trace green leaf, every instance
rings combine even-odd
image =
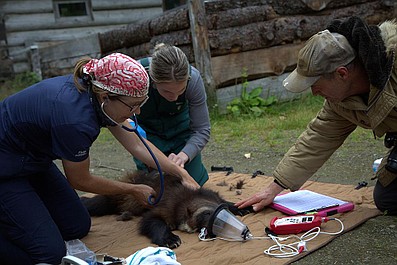
[[[254,89],[250,92],[250,97],[253,98],[259,97],[261,94],[263,89],[262,87],[258,87]]]

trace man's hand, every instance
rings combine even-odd
[[[277,194],[284,190],[281,186],[273,182],[268,186],[268,187],[261,191],[255,194],[248,198],[236,203],[235,206],[236,206],[240,209],[250,206],[253,206],[253,211],[257,212],[261,210],[266,206],[273,202],[273,201]]]
[[[184,152],[180,152],[180,153],[176,155],[175,153],[171,153],[168,157],[168,158],[179,166],[184,167],[184,165],[189,159],[189,158]]]

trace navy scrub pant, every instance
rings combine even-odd
[[[54,164],[47,171],[24,177],[16,177],[4,180],[0,178],[0,264],[5,265],[11,264],[16,265],[24,265],[41,263],[60,264],[62,257],[66,255],[65,241],[84,237],[89,231],[91,224],[91,219],[86,209],[81,203],[78,195],[71,187],[64,176]]]

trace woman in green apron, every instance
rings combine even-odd
[[[203,81],[198,70],[189,64],[189,62],[182,50],[174,46],[163,44],[158,44],[155,48],[152,57],[141,59],[140,62],[148,72],[150,77],[149,98],[145,105],[142,106],[140,114],[137,117],[138,123],[146,133],[146,137],[170,159],[180,166],[184,167],[201,187],[208,179],[208,173],[201,160],[201,151],[208,142],[210,135],[210,125],[208,109],[206,101],[207,98]],[[135,158],[134,159],[138,169],[144,170],[148,167]]]

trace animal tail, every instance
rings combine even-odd
[[[117,204],[110,198],[106,196],[102,195],[97,195],[93,197],[80,197],[81,201],[83,204],[87,209],[91,217],[92,216],[102,216],[107,215],[116,214],[118,210]]]

